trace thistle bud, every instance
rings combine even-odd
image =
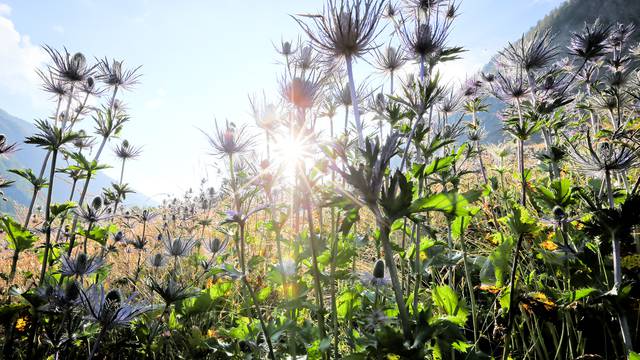
[[[563,208],[559,206],[555,206],[552,211],[553,211],[553,215],[555,219],[559,221],[565,218],[566,214]]]
[[[119,304],[122,300],[122,295],[118,289],[113,289],[115,290],[111,290],[106,294],[105,298],[107,303],[115,304]]]
[[[86,269],[88,261],[88,257],[86,253],[79,253],[76,259],[76,268],[79,269]]]
[[[385,265],[383,260],[379,259],[374,265],[373,270],[373,274],[374,278],[380,279],[384,278]]]
[[[77,282],[73,281],[73,282],[69,283],[65,289],[65,297],[67,301],[73,301],[77,299],[80,293],[80,290],[78,285]]]
[[[97,196],[93,198],[91,206],[93,207],[93,209],[97,211],[101,209],[103,204],[102,198]]]
[[[83,68],[86,64],[86,59],[84,55],[82,53],[78,52],[79,53],[74,54],[71,60],[71,63],[74,68],[77,69]]]

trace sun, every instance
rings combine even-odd
[[[296,176],[296,169],[309,166],[311,163],[313,158],[312,145],[309,139],[298,136],[293,136],[288,134],[275,139],[274,148],[274,161],[282,170],[285,177],[292,179]]]

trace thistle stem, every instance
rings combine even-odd
[[[46,271],[51,240],[51,230],[52,222],[50,210],[51,205],[56,163],[58,150],[54,149],[52,152],[52,158],[49,178],[49,183],[47,195],[47,200],[45,206],[45,221],[46,227],[45,234],[46,232],[45,246],[39,282],[39,285],[42,285]]]
[[[394,293],[399,312],[404,338],[409,339],[411,335],[409,324],[409,318],[404,299],[400,282],[399,282],[397,270],[393,254],[393,249],[390,242],[389,236],[390,230],[389,226],[380,219],[378,219],[377,224],[380,231],[380,236],[383,247],[385,260],[388,267]]]
[[[355,123],[358,137],[358,143],[359,147],[364,147],[364,141],[363,128],[360,117],[360,113],[358,101],[356,88],[353,74],[352,63],[352,57],[348,55],[345,59],[347,69],[347,73],[349,81],[350,91],[354,116]]]

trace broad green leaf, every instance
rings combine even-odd
[[[33,247],[34,242],[37,241],[37,237],[12,218],[7,216],[1,217],[0,227],[5,233],[10,248],[19,252]]]
[[[460,326],[464,326],[467,320],[469,314],[464,301],[461,301],[455,291],[449,286],[444,285],[442,286],[435,286],[432,290],[432,298],[435,306],[444,311],[447,315],[445,319],[450,321]]]
[[[408,212],[413,213],[429,211],[435,211],[442,212],[450,216],[468,216],[473,214],[473,208],[469,205],[481,196],[482,192],[478,190],[474,190],[464,193],[439,193],[426,198],[421,198],[414,201]]]
[[[55,218],[71,209],[75,208],[77,206],[76,203],[72,202],[73,201],[68,201],[68,202],[52,204],[51,207],[51,214],[52,218]]]

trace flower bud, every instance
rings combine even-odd
[[[378,279],[380,279],[384,278],[385,265],[383,260],[380,259],[376,261],[376,263],[374,265],[373,272],[373,276]]]

